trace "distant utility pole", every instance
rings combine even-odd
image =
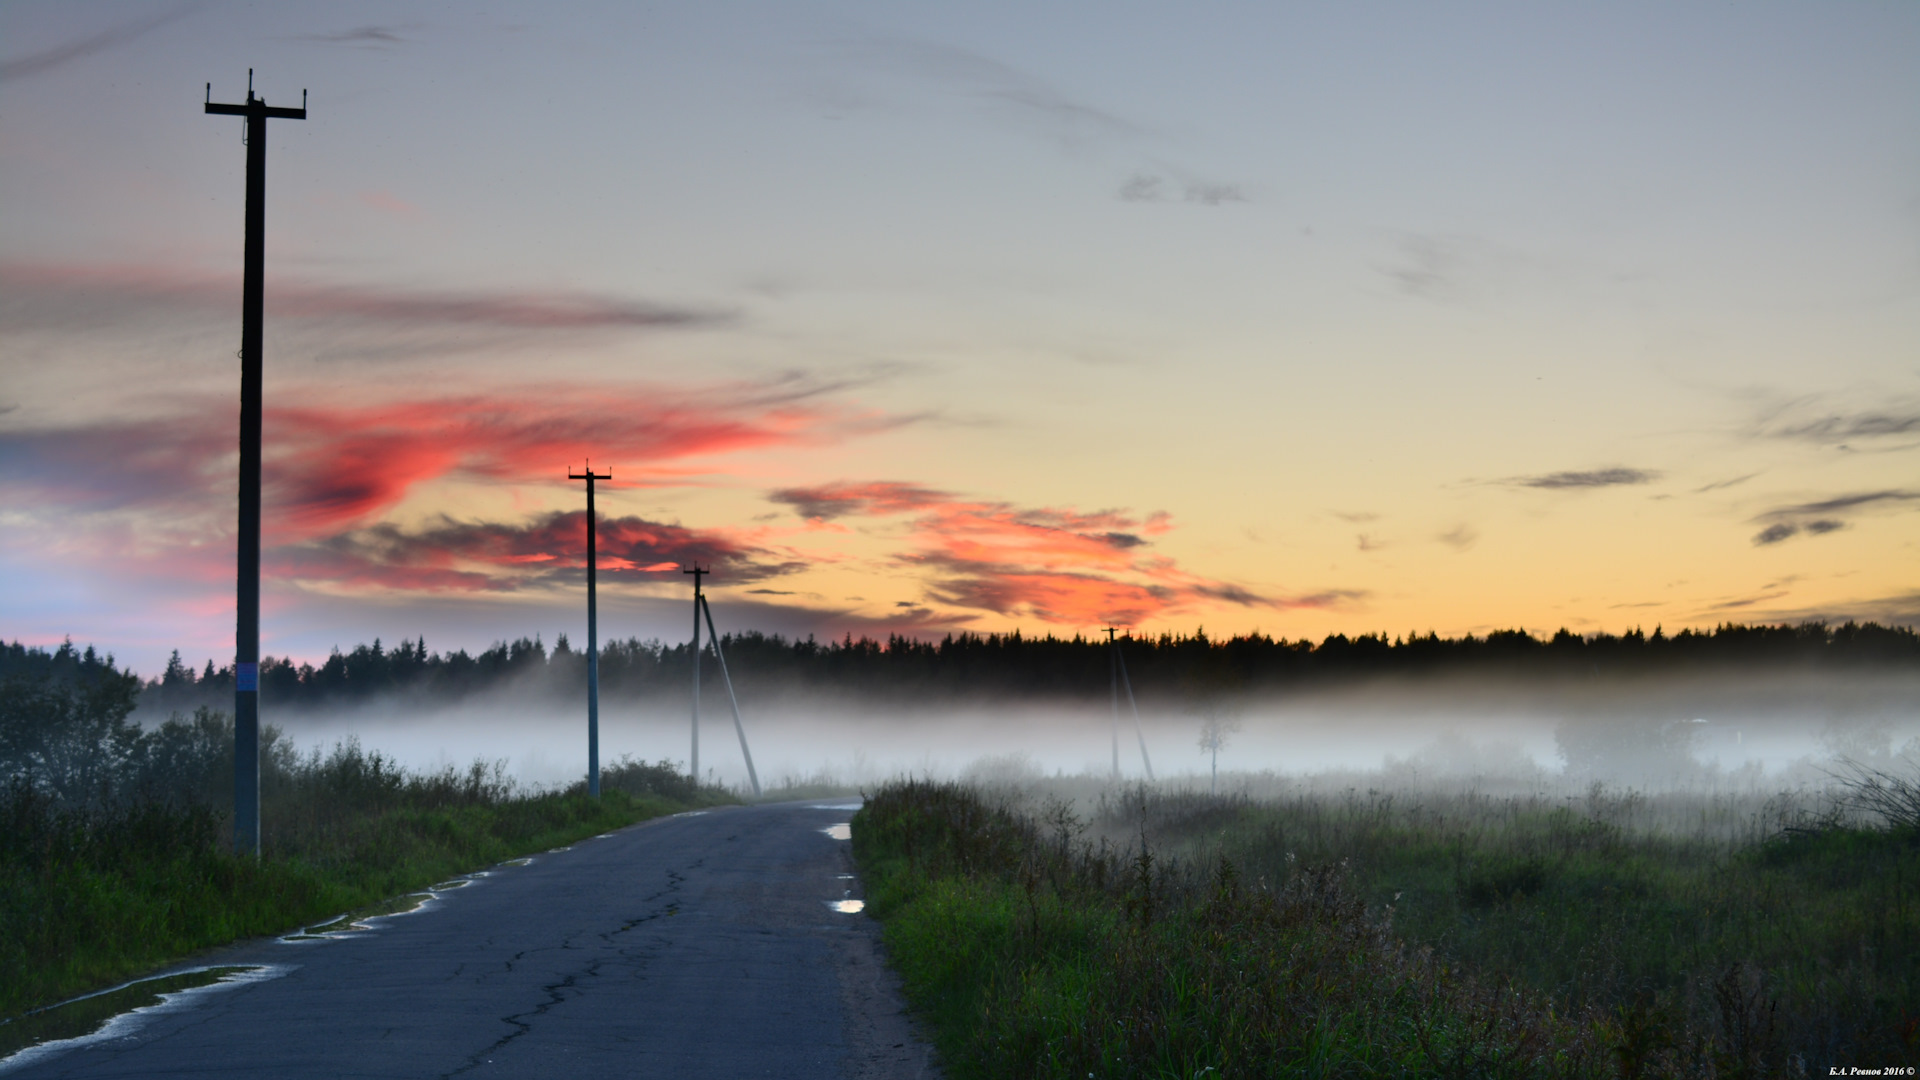
[[[257,856],[260,848],[259,778],[259,628],[262,365],[266,120],[270,117],[302,120],[306,119],[306,90],[299,109],[270,107],[252,91],[253,70],[249,69],[248,100],[242,105],[212,103],[208,82],[204,113],[245,117],[246,171],[239,488],[235,702],[235,782],[234,840],[237,853]]]
[[[1146,776],[1150,782],[1155,780],[1135,699],[1115,628],[1110,627],[1105,629],[1109,637],[1112,659],[1112,669],[1117,674],[1119,686],[1125,690],[1136,729],[1136,734]],[[1116,695],[1114,701],[1114,773],[1116,780],[1119,774],[1118,755],[1118,712]]]
[[[596,561],[596,525],[594,499],[596,480],[611,479],[612,473],[597,474],[592,471],[589,460],[585,472],[578,474],[568,473],[569,480],[586,480],[587,509],[586,518],[588,646],[588,794],[596,800],[600,795],[600,772],[598,764],[598,677]]]
[[[1119,697],[1119,675],[1117,642],[1115,637],[1118,629],[1110,626],[1104,629],[1109,638],[1110,648],[1110,676],[1112,755],[1111,780],[1116,783],[1120,780],[1119,719],[1118,701]]]
[[[695,594],[692,647],[692,708],[690,774],[697,786],[699,779],[700,661],[701,648],[700,639],[702,604],[701,578],[712,571],[700,568],[696,562],[692,568],[683,568],[683,573],[694,575]]]

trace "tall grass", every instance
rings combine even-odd
[[[1284,878],[1254,882],[1227,859],[1206,868],[1159,859],[1151,848],[1083,842],[1083,827],[1063,802],[1026,816],[960,785],[900,781],[872,794],[853,822],[854,849],[866,874],[869,908],[886,923],[887,942],[911,997],[930,1019],[947,1066],[957,1076],[1087,1077],[1304,1076],[1587,1077],[1611,1071],[1605,1026],[1595,1017],[1558,1015],[1541,994],[1470,978],[1429,951],[1405,948],[1391,931],[1391,913],[1365,907],[1342,865],[1293,866]]]
[[[1274,800],[1110,788],[1084,821],[1046,790],[893,784],[873,795],[853,826],[871,900],[916,1003],[932,1020],[946,1058],[960,1075],[1127,1076],[1386,1074],[1428,1076],[1802,1076],[1837,1068],[1920,1066],[1920,834],[1899,816],[1915,786],[1895,775],[1862,773],[1833,799],[1770,799],[1751,793],[1645,795],[1592,788],[1583,796],[1489,796],[1468,792],[1298,794]]]
[[[1581,799],[1450,794],[1307,796],[1261,803],[1142,792],[1109,801],[1100,823],[1109,831],[1141,835],[1170,858],[1231,860],[1249,875],[1282,881],[1292,866],[1345,859],[1359,895],[1376,907],[1392,904],[1398,934],[1489,977],[1548,994],[1564,1010],[1596,1009],[1617,1015],[1628,1029],[1643,1030],[1650,1051],[1867,1066],[1920,1065],[1920,831],[1875,813],[1856,788],[1816,809],[1781,800],[1675,794],[1654,797],[1595,788]]]

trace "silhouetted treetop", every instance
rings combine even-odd
[[[1840,625],[1726,625],[1712,629],[1581,635],[1562,629],[1548,638],[1513,629],[1447,639],[1434,634],[1329,636],[1316,643],[1254,634],[1215,639],[1202,632],[1121,639],[1134,684],[1145,693],[1183,694],[1197,685],[1232,694],[1372,679],[1464,673],[1587,678],[1608,678],[1711,669],[1884,668],[1920,671],[1920,635],[1910,628],[1850,622]],[[929,641],[897,634],[885,638],[795,639],[749,631],[721,638],[734,678],[742,690],[799,688],[886,697],[1028,695],[1093,698],[1106,693],[1109,662],[1105,637],[960,633]],[[260,669],[263,700],[280,705],[342,704],[395,692],[441,698],[510,689],[582,694],[587,658],[561,635],[550,653],[539,636],[500,642],[478,654],[430,652],[421,638],[386,648],[380,640],[333,653],[319,666],[268,657]],[[599,657],[603,694],[633,698],[683,692],[691,673],[688,644],[631,639],[607,641]],[[232,669],[208,666],[199,677],[175,656],[161,675],[144,684],[141,705],[164,710],[224,704],[232,695]],[[111,662],[64,646],[58,655],[15,645],[0,664],[64,664],[74,672],[111,670]],[[711,664],[702,677],[719,678]]]

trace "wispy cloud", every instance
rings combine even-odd
[[[1018,125],[1067,146],[1079,146],[1092,142],[1136,139],[1148,133],[1145,125],[1075,98],[1038,76],[977,52],[944,43],[910,39],[888,38],[848,42],[842,45],[843,59],[871,70],[889,72],[958,89],[999,110]]]
[[[1117,193],[1122,202],[1183,202],[1211,206],[1248,201],[1237,185],[1196,181],[1178,182],[1153,172],[1136,172],[1123,182]]]
[[[1768,619],[1795,623],[1817,621],[1835,624],[1850,621],[1874,621],[1882,624],[1920,627],[1920,591],[1911,590],[1882,596],[1836,602],[1818,607],[1770,608],[1763,613]]]
[[[294,40],[361,48],[389,49],[408,43],[409,39],[403,36],[399,26],[363,25],[348,30],[326,33],[313,33],[297,35]]]
[[[1693,489],[1693,494],[1704,494],[1737,486],[1745,483],[1760,475],[1759,473],[1750,473],[1744,475],[1724,480],[1712,482],[1698,488]]]
[[[1705,612],[1719,612],[1736,611],[1753,607],[1786,597],[1790,593],[1783,589],[1774,589],[1743,597],[1738,597],[1705,605],[1701,610]]]
[[[1770,546],[1799,535],[1820,535],[1848,528],[1845,516],[1858,513],[1910,507],[1920,503],[1920,491],[1887,489],[1878,491],[1855,493],[1774,508],[1752,519],[1757,523],[1766,523],[1765,527],[1751,538],[1755,546]]]
[[[34,53],[0,62],[0,84],[45,73],[79,60],[130,43],[163,26],[190,15],[204,5],[193,3],[174,6],[155,14],[124,22],[101,31]]]
[[[1435,539],[1444,544],[1462,552],[1469,550],[1476,544],[1479,538],[1478,532],[1469,525],[1461,524],[1450,530],[1436,535]]]
[[[948,503],[952,497],[943,492],[918,485],[894,482],[871,482],[862,484],[837,484],[806,488],[792,488],[777,490],[769,495],[770,501],[792,507],[802,518],[813,521],[829,521],[848,516],[870,516],[908,513]]]
[[[1888,489],[1877,491],[1848,494],[1815,501],[1781,507],[1768,512],[1762,517],[1780,519],[1847,512],[1878,506],[1897,506],[1910,504],[1920,501],[1920,492],[1898,489]]]
[[[1819,535],[1847,528],[1846,523],[1838,520],[1828,519],[1815,519],[1804,523],[1794,522],[1778,522],[1769,526],[1754,536],[1753,543],[1757,546],[1765,546],[1777,543],[1802,533],[1809,535]]]
[[[1465,257],[1460,239],[1416,234],[1401,237],[1398,242],[1396,257],[1379,268],[1395,289],[1407,295],[1435,301],[1457,299],[1465,264]]]
[[[1897,401],[1872,408],[1853,410],[1820,410],[1812,399],[1802,399],[1767,409],[1753,425],[1750,433],[1759,438],[1804,442],[1821,445],[1885,449],[1888,442],[1910,445],[1920,438],[1920,406],[1910,401]]]
[[[267,282],[266,309],[270,316],[283,319],[467,326],[542,331],[597,329],[685,329],[730,324],[738,317],[729,311],[683,307],[595,294],[547,291],[420,290],[388,286],[341,284],[275,277]],[[184,268],[143,265],[8,262],[0,265],[0,286],[9,294],[0,321],[13,327],[92,326],[133,316],[155,306],[231,313],[241,290],[239,277]]]
[[[1511,486],[1547,490],[1586,490],[1608,487],[1646,484],[1658,479],[1662,474],[1657,471],[1623,467],[1611,467],[1584,471],[1566,471],[1514,477],[1501,482]]]
[[[842,43],[837,71],[861,70],[894,75],[925,84],[933,84],[973,99],[987,115],[1078,155],[1098,150],[1139,153],[1138,147],[1164,138],[1150,124],[1078,98],[1035,74],[983,54],[951,44],[921,40],[889,38]],[[1176,202],[1213,207],[1249,201],[1242,188],[1154,158],[1136,158],[1140,165],[1128,171],[1116,194],[1127,202]],[[840,89],[828,95],[843,105],[858,97]]]

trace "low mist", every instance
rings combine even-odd
[[[1599,684],[1578,680],[1431,677],[1210,701],[1199,707],[1142,693],[1139,725],[1158,781],[1182,786],[1209,785],[1211,758],[1198,744],[1210,719],[1220,736],[1218,764],[1223,789],[1260,776],[1412,787],[1467,786],[1490,792],[1604,784],[1643,790],[1779,787],[1821,781],[1824,766],[1837,760],[1882,761],[1920,746],[1920,673],[1857,672],[1649,677]],[[858,786],[898,775],[1011,779],[1066,775],[1105,779],[1112,769],[1113,711],[1109,701],[987,700],[903,703],[826,695],[814,689],[741,700],[743,720],[763,786],[802,780]],[[263,717],[304,749],[351,739],[418,769],[504,759],[509,773],[529,785],[559,786],[581,777],[586,767],[585,705],[530,688],[445,705],[401,696],[334,709],[264,708]],[[656,695],[637,701],[603,702],[600,719],[601,760],[688,761],[690,703],[686,696]],[[725,697],[702,696],[701,772],[743,789],[748,777]],[[1120,704],[1120,768],[1128,781],[1146,777],[1133,719],[1124,697]]]

